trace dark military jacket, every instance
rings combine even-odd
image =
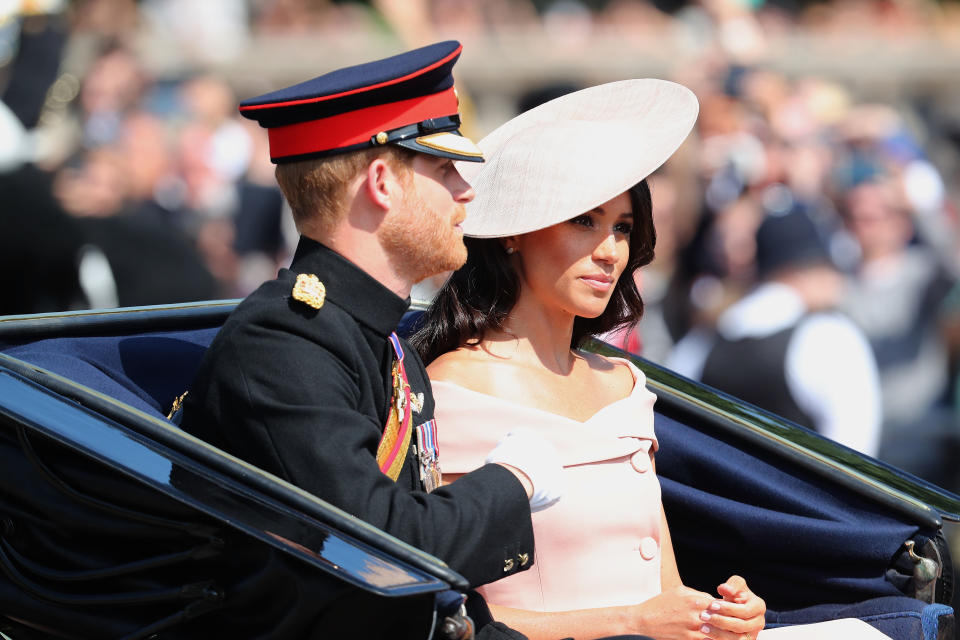
[[[303,238],[290,266],[245,299],[232,313],[209,348],[185,402],[182,426],[189,432],[296,485],[400,539],[442,559],[476,586],[529,567],[518,558],[533,558],[533,534],[527,497],[520,483],[500,465],[488,465],[430,493],[422,492],[419,466],[411,446],[396,483],[380,472],[374,456],[387,419],[392,390],[391,369],[395,356],[388,338],[410,305],[360,269],[322,244]],[[422,360],[403,340],[405,366],[413,394],[423,393],[423,408],[413,416],[415,426],[433,418],[434,401]],[[319,310],[291,297],[298,273],[315,274],[327,289],[325,301]]]

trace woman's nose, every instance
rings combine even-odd
[[[599,261],[608,262],[615,262],[617,258],[618,245],[614,233],[608,233],[597,246],[594,252],[594,258]]]

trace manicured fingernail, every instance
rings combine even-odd
[[[719,601],[715,601],[713,602],[712,602],[709,608],[713,611],[717,611],[721,609],[721,605]]]
[[[704,621],[709,621],[711,617],[710,613],[707,611],[703,611],[700,615],[700,619]]]
[[[708,635],[711,633],[711,627],[708,625],[703,625],[700,629],[701,633]]]

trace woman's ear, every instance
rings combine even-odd
[[[507,236],[500,239],[501,244],[508,255],[514,254],[517,250],[517,236]]]

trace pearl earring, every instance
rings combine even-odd
[[[511,246],[507,246],[505,250],[508,255],[512,255],[516,252],[515,248]]]

